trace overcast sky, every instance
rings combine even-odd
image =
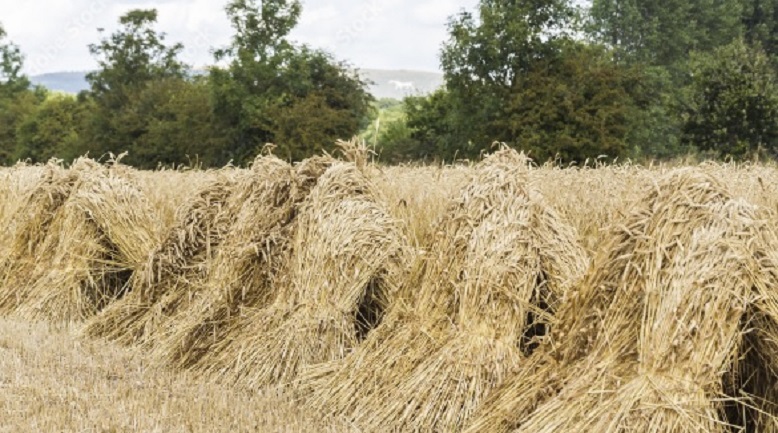
[[[47,72],[88,70],[96,67],[86,46],[99,40],[98,27],[103,27],[109,32],[116,29],[118,17],[130,8],[157,8],[159,12],[158,29],[168,34],[168,42],[182,42],[187,48],[181,57],[189,64],[200,67],[211,63],[211,48],[228,44],[231,29],[223,11],[226,0],[0,0],[0,20],[12,41],[20,45],[26,56],[26,72],[31,75]],[[448,18],[463,8],[473,9],[478,0],[304,0],[302,20],[291,36],[294,40],[331,51],[338,59],[347,60],[358,67],[388,69],[439,70],[438,51],[446,36],[445,24]]]

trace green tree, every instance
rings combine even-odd
[[[27,90],[30,85],[30,81],[22,72],[24,57],[19,47],[15,44],[6,40],[7,33],[0,23],[0,97],[10,97],[17,93]]]
[[[75,97],[62,94],[53,94],[48,97],[35,111],[24,119],[17,128],[17,145],[14,159],[29,160],[36,162],[44,162],[53,157],[57,157],[67,160],[71,160],[81,155],[79,130],[84,112],[84,106],[79,104]]]
[[[778,2],[774,0],[743,0],[743,10],[742,19],[744,30],[745,41],[751,45],[759,45],[773,61],[778,69]]]
[[[693,150],[688,144],[682,143],[680,138],[682,123],[677,111],[679,91],[668,70],[663,67],[653,67],[638,64],[630,67],[640,72],[640,81],[630,92],[636,100],[630,116],[630,128],[626,140],[629,146],[628,156],[637,159],[669,159],[688,153]]]
[[[19,47],[6,39],[8,34],[0,24],[0,164],[7,164],[13,162],[13,155],[17,145],[17,129],[20,123],[35,111],[36,107],[45,97],[45,91],[40,88],[30,89],[30,80],[22,73],[24,57]]]
[[[281,79],[285,82],[280,95],[270,106],[272,115],[270,131],[273,142],[279,146],[279,154],[290,159],[297,160],[319,153],[323,150],[333,151],[335,141],[339,138],[349,138],[359,132],[369,111],[372,98],[365,90],[365,84],[356,73],[350,71],[348,65],[336,62],[332,57],[323,52],[305,47],[300,47],[290,59]]]
[[[88,96],[94,100],[95,108],[84,132],[84,139],[93,153],[118,152],[130,149],[149,131],[150,123],[154,117],[153,106],[149,107],[152,111],[140,111],[137,106],[139,95],[145,91],[150,84],[160,80],[172,79],[185,80],[186,66],[176,58],[183,48],[181,44],[165,45],[165,35],[157,32],[153,27],[157,19],[157,10],[132,10],[119,18],[120,29],[97,44],[90,45],[90,52],[98,59],[99,69],[87,75],[90,88]],[[155,166],[154,154],[135,155],[131,152],[126,161],[143,166]]]
[[[299,0],[261,0],[258,5],[256,0],[231,0],[225,9],[235,32],[230,45],[216,51],[216,59],[232,58],[245,66],[254,65],[263,65],[267,63],[277,62],[285,58],[284,53],[294,48],[291,42],[287,39],[288,35],[298,23],[302,10],[302,6]]]
[[[450,136],[456,137],[460,144],[448,143],[456,147],[455,152],[464,157],[477,157],[482,150],[488,148],[494,140],[507,141],[507,132],[498,125],[502,109],[510,98],[517,81],[540,59],[558,55],[561,43],[569,39],[577,17],[576,11],[567,0],[480,0],[477,17],[467,10],[450,19],[448,26],[449,39],[444,45],[441,55],[441,63],[451,101],[445,105],[453,107],[452,118],[447,123],[455,129]]]
[[[690,52],[695,51],[709,51],[715,48],[729,43],[741,35],[742,0],[593,0],[589,15],[588,33],[597,41],[615,48],[623,60],[654,66],[662,66],[681,69]]]
[[[413,136],[414,130],[408,125],[407,118],[403,117],[387,122],[380,131],[377,144],[377,151],[382,161],[395,164],[412,160],[419,160],[426,159],[430,155],[419,154],[420,144]]]
[[[606,154],[615,158],[628,153],[626,140],[633,125],[631,116],[642,101],[632,90],[640,87],[642,76],[635,69],[614,63],[612,51],[576,41],[573,36],[578,26],[578,13],[569,1],[555,0],[511,1],[507,0],[480,1],[477,17],[464,11],[449,22],[450,39],[445,44],[441,58],[447,87],[426,98],[410,98],[405,101],[411,138],[419,143],[416,156],[435,155],[443,159],[474,158],[498,141],[531,151],[539,159],[558,157],[570,162]]]
[[[633,91],[641,85],[641,76],[636,69],[620,67],[612,61],[610,52],[601,48],[578,43],[570,43],[558,57],[551,57],[535,63],[515,84],[511,99],[505,107],[505,113],[500,123],[509,134],[509,142],[529,150],[539,161],[557,157],[567,162],[579,162],[602,155],[617,157],[628,153],[628,144],[626,140],[629,134],[632,120],[632,113],[637,103]]]
[[[169,166],[183,163],[210,166],[222,165],[224,161],[219,160],[219,152],[225,145],[224,139],[214,127],[214,115],[211,103],[211,91],[206,78],[186,79],[172,77],[151,82],[130,102],[136,112],[145,113],[146,132],[137,139],[130,150],[130,155],[139,161],[144,161],[145,165],[158,164]]]
[[[17,141],[17,132],[19,125],[23,123],[28,117],[34,113],[39,105],[46,97],[46,90],[41,88],[36,89],[17,92],[0,98],[0,164],[9,164],[14,162],[14,155],[18,146]]]
[[[693,80],[686,90],[687,102],[684,112],[683,140],[705,150],[713,151],[721,156],[748,157],[765,151],[778,156],[778,79],[766,53],[757,47],[750,47],[741,39],[710,53],[697,53],[693,55],[690,70]]]
[[[405,108],[405,101],[391,98],[381,98],[373,103],[373,110],[371,114],[369,123],[363,128],[359,135],[361,139],[365,140],[368,144],[374,147],[381,161],[388,163],[398,163],[413,160],[424,159],[425,155],[417,154],[421,144],[412,137],[414,131],[408,124],[408,118]]]
[[[587,33],[592,40],[613,48],[617,63],[631,65],[642,70],[643,85],[639,87],[641,94],[633,93],[640,101],[630,117],[632,127],[628,134],[631,156],[665,158],[674,156],[689,150],[681,141],[681,123],[678,111],[680,89],[688,83],[688,59],[691,51],[708,52],[731,42],[743,33],[741,18],[744,0],[668,0],[664,1],[642,0],[593,0],[586,27]]]
[[[345,64],[337,62],[329,55],[321,51],[294,45],[286,38],[299,19],[301,8],[299,1],[267,0],[259,4],[252,0],[235,0],[228,4],[226,10],[235,31],[231,45],[216,52],[217,61],[229,60],[229,68],[213,68],[209,77],[213,91],[217,125],[229,142],[221,159],[244,163],[251,159],[265,143],[272,142],[279,146],[278,153],[292,159],[299,159],[324,149],[332,150],[336,139],[350,137],[358,132],[370,108],[371,97],[365,90],[365,82]]]
[[[254,0],[232,0],[225,9],[234,31],[230,46],[214,51],[217,62],[230,61],[227,69],[211,68],[210,79],[214,95],[214,105],[219,129],[226,135],[229,143],[221,157],[223,161],[247,162],[266,143],[273,141],[271,116],[271,106],[275,104],[284,83],[280,80],[282,72],[294,50],[293,45],[287,39],[289,32],[297,25],[301,12],[300,1],[274,0],[258,2]]]
[[[452,161],[458,156],[465,156],[473,153],[474,146],[472,142],[462,141],[458,136],[460,129],[457,123],[458,113],[454,98],[447,89],[442,88],[425,97],[416,96],[405,98],[404,105],[407,117],[407,124],[411,131],[411,138],[416,141],[417,145],[409,149],[403,149],[403,158],[418,160],[431,158]]]
[[[180,43],[169,46],[165,45],[165,34],[157,32],[153,27],[157,20],[157,10],[131,10],[119,18],[121,28],[109,37],[89,46],[90,53],[98,60],[99,69],[86,75],[91,88],[91,93],[99,103],[107,108],[122,108],[130,96],[149,82],[163,78],[176,77],[183,78],[187,67],[176,58],[184,47]]]

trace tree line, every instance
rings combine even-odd
[[[578,163],[603,156],[614,158],[662,159],[692,154],[708,157],[745,159],[759,156],[778,157],[778,0],[595,0],[584,9],[571,0],[481,0],[475,10],[464,10],[448,20],[448,36],[439,53],[446,84],[432,94],[407,97],[403,102],[375,101],[356,70],[324,51],[291,42],[288,37],[303,12],[299,0],[233,0],[225,8],[234,31],[230,45],[213,51],[216,65],[197,75],[178,58],[184,46],[167,43],[163,34],[155,30],[156,10],[133,10],[120,17],[120,29],[88,47],[100,66],[86,77],[91,87],[74,98],[33,87],[22,72],[24,56],[0,29],[0,163],[56,157],[67,160],[86,153],[96,157],[127,151],[125,162],[144,168],[184,163],[211,166],[250,161],[269,142],[277,155],[294,161],[333,148],[335,140],[361,134],[385,162],[474,158],[499,141],[527,151],[538,161],[553,159],[563,163]]]
[[[157,10],[131,10],[119,18],[120,29],[88,47],[99,67],[86,76],[90,89],[75,96],[48,93],[45,89],[30,87],[29,79],[20,73],[23,58],[17,46],[0,41],[4,61],[0,87],[0,162],[11,163],[17,160],[45,161],[52,156],[68,160],[87,153],[94,157],[127,152],[123,162],[145,168],[183,164],[218,167],[228,163],[246,164],[269,143],[276,144],[275,153],[289,159],[298,159],[333,148],[336,140],[356,134],[369,116],[373,99],[366,89],[366,82],[347,64],[336,60],[327,52],[291,43],[287,37],[299,20],[301,9],[300,2],[237,0],[228,3],[226,11],[234,30],[230,44],[213,52],[218,66],[211,67],[205,74],[197,74],[179,59],[183,45],[167,43],[164,34],[155,29]]]

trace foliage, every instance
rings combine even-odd
[[[18,46],[11,42],[5,41],[7,33],[0,23],[0,97],[6,97],[25,90],[29,87],[30,83],[27,77],[21,72],[24,58]]]
[[[566,0],[483,0],[479,2],[477,19],[471,12],[464,11],[450,20],[448,25],[449,39],[444,45],[441,56],[441,65],[444,72],[452,111],[447,123],[451,128],[450,135],[466,145],[459,145],[453,152],[449,150],[446,154],[458,153],[465,157],[476,157],[482,151],[490,147],[493,140],[507,141],[506,130],[496,127],[500,120],[500,115],[520,77],[540,60],[558,55],[560,44],[569,39],[576,17],[575,9]]]
[[[213,50],[218,65],[200,77],[179,60],[182,44],[167,44],[165,34],[156,30],[157,10],[135,9],[119,17],[119,29],[89,47],[100,68],[86,76],[91,88],[76,98],[48,95],[44,89],[33,88],[23,72],[24,56],[0,25],[0,163],[10,163],[18,158],[42,161],[53,155],[68,160],[87,152],[98,158],[107,153],[130,151],[124,162],[144,168],[194,162],[206,166],[248,163],[269,142],[279,157],[294,161],[335,148],[335,141],[357,135],[374,146],[382,161],[476,159],[497,141],[530,151],[535,160],[557,158],[568,163],[598,156],[666,159],[701,150],[707,155],[746,157],[763,151],[775,155],[776,77],[778,70],[778,2],[771,0],[594,0],[585,15],[573,0],[480,0],[474,11],[463,11],[448,19],[448,36],[439,55],[446,86],[429,95],[377,101],[366,91],[367,82],[348,64],[321,50],[296,44],[288,37],[302,16],[301,0],[230,0],[224,8],[234,31],[229,45]]]
[[[231,0],[225,9],[235,32],[230,46],[217,50],[216,55],[217,60],[232,58],[240,65],[260,64],[281,59],[283,52],[293,49],[293,45],[288,41],[287,36],[298,23],[302,10],[302,6],[299,0],[270,0],[260,1],[258,5],[256,0]]]
[[[173,77],[150,82],[131,102],[132,112],[146,113],[144,121],[148,123],[145,133],[139,137],[130,149],[129,162],[137,161],[147,164],[160,164],[168,166],[185,163],[189,165],[202,164],[206,166],[213,166],[221,164],[219,150],[226,145],[223,139],[213,127],[214,117],[211,105],[210,90],[205,79],[185,79]]]
[[[680,140],[681,121],[677,114],[676,89],[669,71],[663,67],[653,67],[642,65],[633,65],[631,69],[640,71],[641,80],[637,87],[630,92],[635,98],[635,103],[629,115],[629,119],[631,126],[626,138],[629,148],[626,156],[637,159],[669,159],[693,151],[688,145],[684,145]]]
[[[455,99],[447,89],[440,89],[427,97],[407,97],[404,102],[407,118],[407,125],[412,130],[410,136],[418,145],[398,151],[407,159],[421,159],[434,158],[449,161],[455,159],[462,148],[467,154],[472,152],[472,143],[458,142],[456,137],[457,133]]]
[[[163,103],[160,98],[174,96],[164,92],[154,96],[157,103],[148,103],[148,88],[166,80],[175,79],[184,80],[185,65],[176,59],[183,47],[180,43],[169,47],[164,43],[165,36],[153,29],[157,16],[157,10],[147,10],[131,10],[119,18],[121,28],[109,37],[96,44],[90,45],[90,51],[98,60],[99,70],[86,75],[92,89],[86,95],[94,101],[94,109],[89,114],[83,135],[86,147],[97,154],[137,149],[152,126],[153,120],[161,115],[155,112]],[[155,167],[157,153],[131,152],[126,162],[143,167]]]
[[[575,10],[565,0],[480,0],[478,8],[478,19],[469,11],[463,11],[449,20],[448,27],[450,39],[445,43],[441,56],[441,64],[446,76],[446,83],[453,89],[484,86],[501,89],[508,87],[540,57],[551,55],[556,51],[557,42],[567,40],[575,17]]]
[[[626,141],[633,125],[631,117],[641,99],[633,90],[641,87],[641,75],[636,70],[614,63],[609,51],[572,40],[576,22],[575,8],[565,1],[481,1],[478,21],[467,11],[449,23],[450,38],[441,56],[448,87],[425,99],[408,99],[406,106],[411,137],[420,143],[415,156],[432,155],[446,159],[476,157],[498,140],[531,151],[539,159],[559,157],[566,161],[581,161],[604,154],[614,157],[626,154],[628,149]]]
[[[82,121],[85,105],[79,104],[74,96],[60,94],[51,95],[21,122],[17,130],[16,149],[14,159],[21,160],[29,160],[33,162],[44,162],[53,157],[71,160],[81,155],[81,142],[79,132],[79,127]]]
[[[740,21],[742,6],[739,0],[670,0],[661,2],[650,0],[594,0],[590,13],[589,33],[594,39],[617,49],[623,60],[655,66],[680,67],[691,51],[707,51],[728,43],[739,36],[741,30]]]
[[[36,112],[37,107],[45,98],[46,91],[42,89],[18,91],[10,95],[6,95],[0,98],[0,163],[10,164],[14,162],[17,139],[17,130],[22,123],[31,115]]]
[[[588,36],[596,42],[605,44],[615,50],[617,62],[632,65],[642,71],[644,83],[639,92],[640,101],[630,117],[633,126],[628,135],[631,156],[641,158],[668,158],[692,151],[693,147],[690,141],[681,139],[682,120],[680,115],[683,110],[682,88],[689,83],[688,60],[691,52],[710,52],[731,42],[747,31],[743,27],[751,3],[758,3],[762,0],[697,0],[687,1],[673,0],[660,2],[644,0],[594,0],[590,11],[586,28]]]
[[[176,59],[183,47],[180,43],[169,47],[164,44],[165,35],[152,29],[157,20],[157,10],[150,10],[131,10],[119,18],[121,29],[99,43],[90,45],[90,53],[97,59],[99,67],[97,71],[87,74],[87,80],[91,87],[91,92],[101,106],[108,109],[119,109],[134,92],[142,88],[149,82],[163,78],[184,76],[185,65]]]
[[[13,162],[14,147],[17,140],[16,129],[24,120],[28,116],[35,111],[35,107],[45,98],[45,90],[38,88],[30,90],[30,81],[22,72],[24,58],[19,47],[6,39],[7,34],[0,24],[0,163],[9,163]]]
[[[601,156],[618,157],[626,154],[628,145],[626,141],[631,124],[630,115],[635,103],[632,93],[641,83],[641,76],[637,71],[616,65],[610,60],[609,52],[599,48],[575,43],[565,48],[559,57],[545,59],[536,63],[516,82],[512,96],[505,108],[500,124],[507,131],[510,143],[532,151],[536,159],[542,161],[556,157],[566,162],[582,162],[586,159]]]
[[[406,111],[406,100],[399,100],[392,98],[382,98],[373,102],[368,124],[361,131],[358,137],[373,147],[381,161],[387,163],[396,163],[414,160],[425,159],[425,156],[418,153],[420,143],[412,138],[413,129],[408,124],[408,117]]]
[[[287,158],[298,160],[322,149],[332,150],[337,139],[357,134],[370,108],[371,97],[365,90],[366,83],[344,63],[335,61],[329,54],[303,46],[294,46],[287,38],[289,31],[296,25],[301,9],[299,2],[283,0],[262,1],[260,6],[251,0],[237,0],[229,3],[226,9],[236,33],[230,46],[216,51],[217,59],[230,61],[228,68],[213,68],[210,73],[217,127],[225,132],[228,141],[223,158],[245,163],[253,158],[265,143],[273,142],[279,146],[278,153]]]
[[[433,155],[424,155],[419,153],[420,143],[413,138],[413,129],[409,126],[406,118],[402,117],[386,123],[380,132],[377,144],[377,151],[380,157],[381,161],[388,163],[397,163],[415,160],[421,160],[428,159]]]
[[[377,132],[379,135],[385,125],[396,121],[405,118],[405,113],[403,104],[403,100],[391,98],[380,98],[372,102],[364,127],[359,133],[359,137],[364,140],[372,143],[377,140]]]
[[[742,0],[743,6],[742,21],[744,28],[744,36],[747,43],[752,46],[758,45],[762,47],[768,56],[771,57],[775,67],[778,68],[778,2],[771,0]]]
[[[690,69],[692,82],[686,90],[688,99],[683,115],[683,139],[703,150],[711,150],[723,156],[745,157],[757,154],[764,150],[773,155],[778,155],[778,78],[764,50],[750,47],[740,40],[709,53],[698,53],[693,56]]]

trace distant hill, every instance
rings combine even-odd
[[[394,70],[362,69],[360,72],[364,78],[372,82],[370,89],[371,93],[377,98],[388,98],[401,99],[410,95],[431,93],[444,83],[443,75],[435,72],[426,72],[406,70]]]
[[[388,98],[401,99],[406,96],[410,95],[430,93],[443,84],[443,75],[439,73],[404,70],[393,70],[363,69],[359,71],[363,77],[372,83],[369,87],[371,93],[377,98]],[[40,85],[52,90],[75,94],[89,88],[85,78],[86,72],[55,72],[30,77],[33,84]]]
[[[35,85],[41,85],[51,90],[75,94],[81,91],[89,88],[88,84],[85,78],[86,72],[56,72],[54,73],[48,73],[30,77],[31,82]]]

